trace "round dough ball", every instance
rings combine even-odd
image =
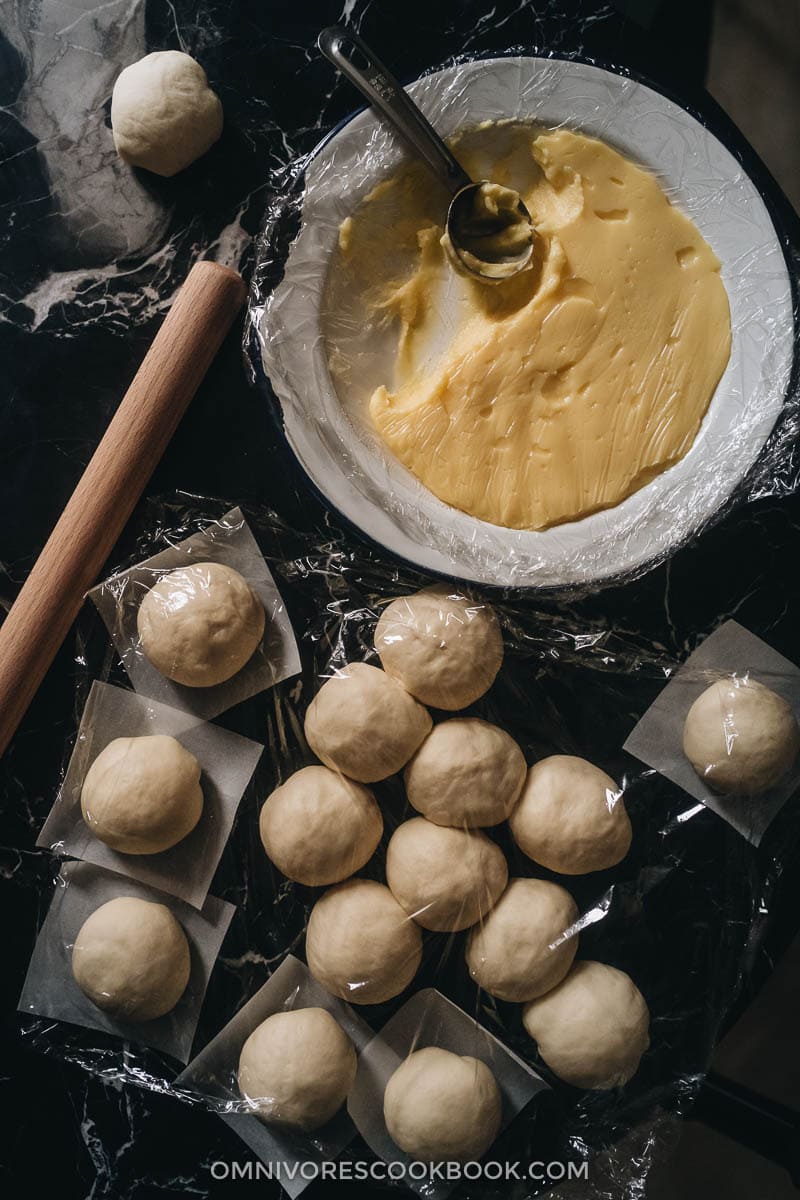
[[[110,742],[94,761],[86,775],[81,793],[81,807],[84,820],[94,835],[114,850],[128,854],[155,854],[174,846],[193,830],[202,814],[203,795],[200,783],[201,770],[196,758],[173,738],[165,734],[115,739]]]
[[[470,828],[495,825],[507,819],[521,791],[526,775],[526,762],[522,752],[514,740],[500,728],[478,718],[454,718],[436,725],[405,769],[405,785],[409,801],[416,810],[438,825]]]
[[[388,1132],[397,1146],[418,1161],[476,1161],[487,1151],[498,1135],[502,1120],[502,1098],[493,1074],[485,1063],[470,1056],[461,1056],[438,1047],[427,1047],[411,1053],[390,1077],[384,1092],[384,1118]]]
[[[223,125],[223,110],[219,99],[209,86],[205,71],[194,59],[178,50],[153,52],[125,68],[117,78],[112,94],[111,119],[114,141],[118,154],[126,163],[145,168],[164,177],[173,176],[205,153],[220,137]]]
[[[305,734],[310,747],[325,765],[363,783],[377,782],[401,770],[430,730],[432,723],[429,713],[383,671],[364,663],[352,663],[327,680],[310,705],[305,718]]]
[[[166,905],[122,895],[102,905],[87,918],[76,937],[72,952],[72,972],[78,986],[95,1005],[118,1019],[135,1022],[152,1020],[170,1012],[181,998],[189,981],[191,962],[189,945],[183,929]]]
[[[406,914],[385,885],[365,879],[351,879],[328,890],[313,907],[306,932],[306,957],[311,974],[331,993],[353,1004],[379,1004],[397,995],[411,982],[421,963],[422,942],[419,927]]]
[[[784,698],[754,680],[734,676],[716,681],[696,699],[686,716],[683,739],[684,752],[698,775],[715,791],[728,794],[760,794],[777,784],[793,766],[800,748],[800,731],[792,708]]]
[[[485,991],[502,1000],[519,1002],[533,999],[545,993],[564,978],[573,960],[578,946],[578,935],[563,937],[578,918],[578,907],[567,891],[555,883],[537,879],[514,878],[481,925],[474,928],[467,939],[466,960],[471,976]]]
[[[397,680],[420,701],[436,708],[453,711],[470,706],[491,687],[502,663],[503,647],[501,631],[493,610],[486,604],[469,598],[453,586],[437,585],[393,601],[381,615],[375,632],[375,646],[386,672]]]
[[[267,855],[288,878],[310,886],[327,885],[342,881],[363,867],[375,851],[383,832],[383,819],[373,794],[368,788],[321,766],[309,766],[295,773],[269,796],[260,813],[260,835]]]
[[[649,1010],[641,993],[627,974],[603,963],[587,960],[576,962],[562,981],[545,995],[528,1003],[523,1010],[523,1023],[530,1036],[536,1040],[541,1058],[559,1078],[577,1087],[601,1090],[623,1085],[636,1073],[641,1058],[649,1045]]]
[[[355,1049],[349,1037],[330,1013],[319,1007],[276,1012],[262,1022],[249,1036],[242,1047],[238,1069],[238,1086],[243,1097],[255,1104],[255,1113],[263,1122],[308,1131],[316,1130],[328,1122],[342,1106],[355,1078],[357,1063]]]
[[[240,573],[223,563],[202,562],[174,570],[166,574],[148,591],[138,610],[137,626],[143,652],[158,671],[178,683],[190,687],[211,687],[226,681],[245,666],[263,638],[266,619],[264,605]]]
[[[507,864],[501,849],[482,833],[435,825],[421,816],[402,823],[390,839],[386,859],[386,877],[390,890],[407,914],[427,930],[453,932],[467,928],[486,916],[503,892],[508,880]]]
[[[630,849],[632,830],[620,790],[614,780],[597,767],[579,757],[556,755],[541,760],[530,768],[520,799],[509,820],[511,832],[520,849],[533,860],[550,870],[568,875],[578,875],[612,867],[622,860]]]

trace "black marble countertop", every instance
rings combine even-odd
[[[282,167],[307,151],[354,106],[353,93],[314,49],[319,28],[342,18],[356,23],[404,80],[460,55],[521,49],[584,56],[642,73],[701,115],[744,161],[767,199],[797,282],[800,241],[797,218],[739,135],[700,87],[710,6],[573,2],[425,2],[201,0],[18,0],[0,9],[0,364],[0,546],[2,602],[11,604],[193,260],[206,256],[248,272],[266,201]],[[216,1117],[109,1077],[107,1050],[92,1062],[80,1045],[24,1023],[13,1012],[35,935],[48,903],[55,861],[33,846],[69,753],[90,677],[123,678],[91,614],[84,614],[56,660],[2,764],[2,875],[6,944],[2,1085],[8,1104],[0,1178],[17,1192],[49,1187],[55,1196],[119,1197],[279,1195],[277,1184],[214,1181],[211,1162],[250,1159],[246,1149]],[[321,650],[312,606],[338,593],[317,567],[334,564],[351,601],[370,603],[382,582],[415,584],[415,575],[364,546],[313,498],[275,430],[266,395],[250,385],[241,360],[241,325],[231,333],[108,564],[113,568],[157,546],[160,532],[243,504],[274,564],[313,667]],[[636,582],[579,597],[513,597],[507,611],[525,634],[532,662],[540,663],[548,641],[569,647],[565,670],[574,666],[577,630],[598,632],[612,664],[648,663],[632,712],[665,665],[679,661],[727,616],[735,618],[800,663],[796,556],[800,500],[767,493],[732,509],[724,520]],[[714,850],[704,825],[697,859],[672,856],[690,872],[730,872],[731,886],[678,894],[687,905],[711,898],[717,916],[697,910],[697,927],[718,940],[719,962],[708,952],[697,985],[709,995],[707,1008],[696,996],[686,1010],[706,1015],[681,1026],[689,1049],[672,1062],[664,1049],[659,1078],[702,1072],[719,1028],[747,1000],[797,925],[800,856],[791,826],[758,852],[729,832]],[[200,59],[226,108],[226,132],[211,153],[175,179],[165,180],[126,168],[115,156],[108,123],[110,91],[120,68],[149,50],[180,48]],[[212,890],[240,904],[205,1033],[213,1033],[290,945],[264,931],[270,889],[242,881],[231,851]],[[263,740],[289,690],[236,712],[232,725]],[[603,1119],[598,1145],[614,1142],[651,1110],[642,1104]],[[629,899],[659,885],[644,851]],[[626,944],[653,957],[652,931],[638,931]],[[345,1194],[345,1185],[313,1185],[307,1196]],[[674,806],[667,793],[651,802]]]

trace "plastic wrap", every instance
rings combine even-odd
[[[75,745],[60,792],[36,843],[56,853],[94,863],[182,899],[197,908],[202,907],[235,819],[240,802],[264,747],[229,731],[196,720],[192,717],[129,691],[95,682],[83,713]],[[167,849],[149,854],[119,852],[102,842],[84,821],[81,810],[81,794],[88,770],[113,739],[165,735],[176,739],[199,762],[203,805],[199,820],[189,834]]]
[[[273,973],[268,981],[187,1067],[175,1082],[176,1091],[187,1098],[213,1104],[220,1115],[253,1150],[264,1163],[283,1163],[297,1171],[294,1179],[286,1178],[286,1189],[292,1197],[298,1196],[312,1180],[301,1175],[298,1170],[300,1163],[333,1161],[354,1137],[356,1131],[343,1106],[321,1129],[307,1133],[265,1124],[252,1114],[252,1105],[242,1098],[237,1081],[237,1069],[243,1044],[258,1025],[274,1013],[321,1006],[335,1018],[360,1054],[372,1038],[371,1030],[350,1007],[328,993],[315,981],[304,964],[289,955]]]
[[[687,660],[628,737],[624,748],[674,782],[688,794],[710,808],[757,846],[770,825],[796,790],[800,781],[800,761],[795,760],[786,773],[766,791],[755,795],[726,795],[714,790],[693,768],[683,750],[684,723],[694,701],[717,680],[726,679],[757,682],[786,699],[795,715],[800,713],[800,669],[736,622],[728,621],[718,628]],[[746,732],[738,728],[734,712],[720,710],[720,720],[725,728],[726,751],[730,757],[737,741]],[[760,741],[767,742],[771,730],[763,727],[757,735]]]
[[[188,1058],[208,982],[233,913],[231,905],[210,895],[200,910],[144,885],[88,863],[67,863],[62,867],[47,917],[38,936],[19,1003],[19,1010],[112,1034],[117,1038],[149,1046],[185,1063]],[[72,969],[72,953],[85,922],[104,905],[128,897],[168,907],[186,936],[190,957],[188,981],[175,1005],[158,1017],[135,1021],[96,1006],[75,980]],[[156,960],[160,957],[157,943],[151,940],[149,947]]]
[[[236,507],[200,531],[97,585],[89,594],[101,614],[136,691],[207,721],[300,670],[296,644],[280,595],[240,510]],[[175,596],[165,595],[157,615],[164,617],[161,636],[168,631],[171,618],[179,617],[188,600],[202,604],[213,594],[215,585],[203,567],[208,563],[224,565],[240,575],[263,606],[265,617],[263,635],[248,643],[243,663],[208,685],[198,674],[192,686],[166,676],[146,655],[137,615],[146,596],[172,571],[179,573]],[[168,642],[166,659],[177,658],[169,670],[185,670],[192,640],[184,633],[171,649]],[[242,611],[235,601],[223,609],[223,628],[230,628]],[[220,612],[215,613],[203,632],[199,618],[194,635],[210,637]],[[228,653],[236,653],[239,646],[231,645]]]
[[[691,218],[719,258],[731,308],[733,339],[731,357],[695,441],[684,457],[613,508],[541,531],[506,529],[466,515],[436,499],[382,444],[365,411],[371,389],[385,382],[397,341],[396,326],[379,331],[366,321],[363,296],[337,294],[332,308],[330,281],[342,221],[353,213],[359,202],[402,161],[405,152],[371,112],[360,113],[286,173],[294,188],[275,200],[258,251],[252,309],[251,361],[257,379],[265,372],[277,398],[286,439],[314,485],[336,509],[376,542],[426,569],[492,585],[551,587],[588,584],[635,575],[663,559],[737,500],[786,493],[796,488],[796,465],[790,448],[797,426],[797,397],[786,397],[796,347],[791,288],[782,246],[760,193],[731,152],[696,118],[669,99],[628,76],[578,61],[515,56],[460,63],[419,79],[409,90],[440,132],[447,136],[484,121],[515,119],[549,127],[567,126],[603,139],[654,172],[670,200]],[[337,362],[335,385],[329,365]]]
[[[487,1156],[497,1161],[587,1164],[589,1175],[567,1194],[614,1200],[641,1195],[650,1164],[670,1140],[673,1116],[688,1109],[701,1081],[720,1027],[733,1003],[771,906],[771,890],[800,833],[795,805],[785,804],[756,848],[713,811],[693,804],[684,790],[622,750],[624,741],[681,664],[654,639],[608,627],[606,621],[506,600],[493,601],[505,651],[491,686],[465,712],[508,731],[529,764],[553,753],[578,755],[598,765],[617,782],[634,829],[631,850],[615,868],[567,879],[540,868],[518,850],[504,821],[483,831],[505,855],[511,876],[541,877],[564,885],[577,902],[580,955],[626,970],[651,1009],[650,1047],[632,1081],[622,1089],[590,1093],[562,1084],[541,1060],[521,1023],[521,1008],[477,990],[464,961],[467,933],[422,932],[422,961],[411,986],[383,1005],[360,1005],[357,1015],[377,1034],[414,995],[433,987],[533,1069],[551,1087],[552,1103],[529,1106],[513,1120]],[[239,711],[237,730],[268,745],[256,773],[255,793],[241,808],[212,890],[237,907],[211,978],[191,1052],[198,1056],[267,981],[290,953],[302,957],[308,916],[323,890],[289,882],[268,860],[258,833],[261,801],[296,770],[315,761],[303,735],[304,718],[312,698],[331,675],[354,661],[380,666],[373,644],[380,612],[430,582],[409,569],[388,566],[370,552],[333,535],[322,541],[286,527],[270,512],[249,507],[247,517],[284,599],[299,646],[303,673],[256,697]],[[77,1027],[67,1022],[25,1017],[24,1033],[30,1046],[75,1063],[103,1080],[187,1098],[171,1059],[110,1032]],[[134,561],[197,532],[231,505],[180,496],[149,508]],[[400,824],[417,815],[405,797],[402,777],[371,783],[385,826],[380,846],[359,875],[384,882],[386,845]],[[91,608],[82,627],[81,670],[103,676],[115,665],[104,632]],[[508,1183],[479,1178],[460,1185],[469,1200],[508,1196]],[[518,1196],[531,1197],[564,1180],[542,1174],[514,1185]],[[375,1160],[358,1137],[338,1157],[345,1165]],[[453,710],[431,710],[437,725],[456,716]],[[218,1113],[219,1102],[194,1096],[194,1103]]]
[[[498,1137],[517,1115],[547,1090],[547,1086],[532,1068],[514,1055],[499,1041],[434,989],[425,989],[414,996],[388,1021],[361,1054],[355,1083],[348,1099],[348,1109],[359,1130],[372,1150],[387,1163],[402,1164],[408,1184],[421,1196],[444,1200],[459,1183],[460,1173],[456,1169],[449,1180],[419,1170],[415,1178],[412,1156],[399,1150],[388,1131],[384,1117],[383,1098],[388,1080],[410,1054],[426,1047],[437,1047],[454,1054],[478,1059],[490,1069],[501,1093],[502,1117]]]

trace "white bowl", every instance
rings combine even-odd
[[[361,112],[324,144],[307,166],[300,232],[289,252],[283,281],[255,316],[266,371],[281,405],[286,439],[309,477],[330,504],[378,544],[424,569],[488,585],[534,587],[586,584],[634,572],[669,555],[718,511],[758,458],[781,410],[790,376],[794,340],[790,280],[779,240],[759,191],[730,151],[689,112],[640,82],[582,62],[512,57],[471,62],[442,70],[410,85],[411,94],[444,136],[481,121],[514,118],[553,127],[564,125],[606,140],[655,173],[674,204],[691,217],[719,258],[731,306],[733,338],[730,360],[692,448],[681,461],[615,507],[544,531],[511,530],[479,520],[440,502],[347,412],[331,382],[319,317],[324,283],[341,222],[376,183],[394,170],[405,152],[371,112]]]

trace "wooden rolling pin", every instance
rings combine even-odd
[[[4,752],[81,607],[85,593],[96,580],[191,400],[245,299],[246,289],[240,274],[213,262],[203,261],[193,266],[101,441],[0,630],[0,756]]]

